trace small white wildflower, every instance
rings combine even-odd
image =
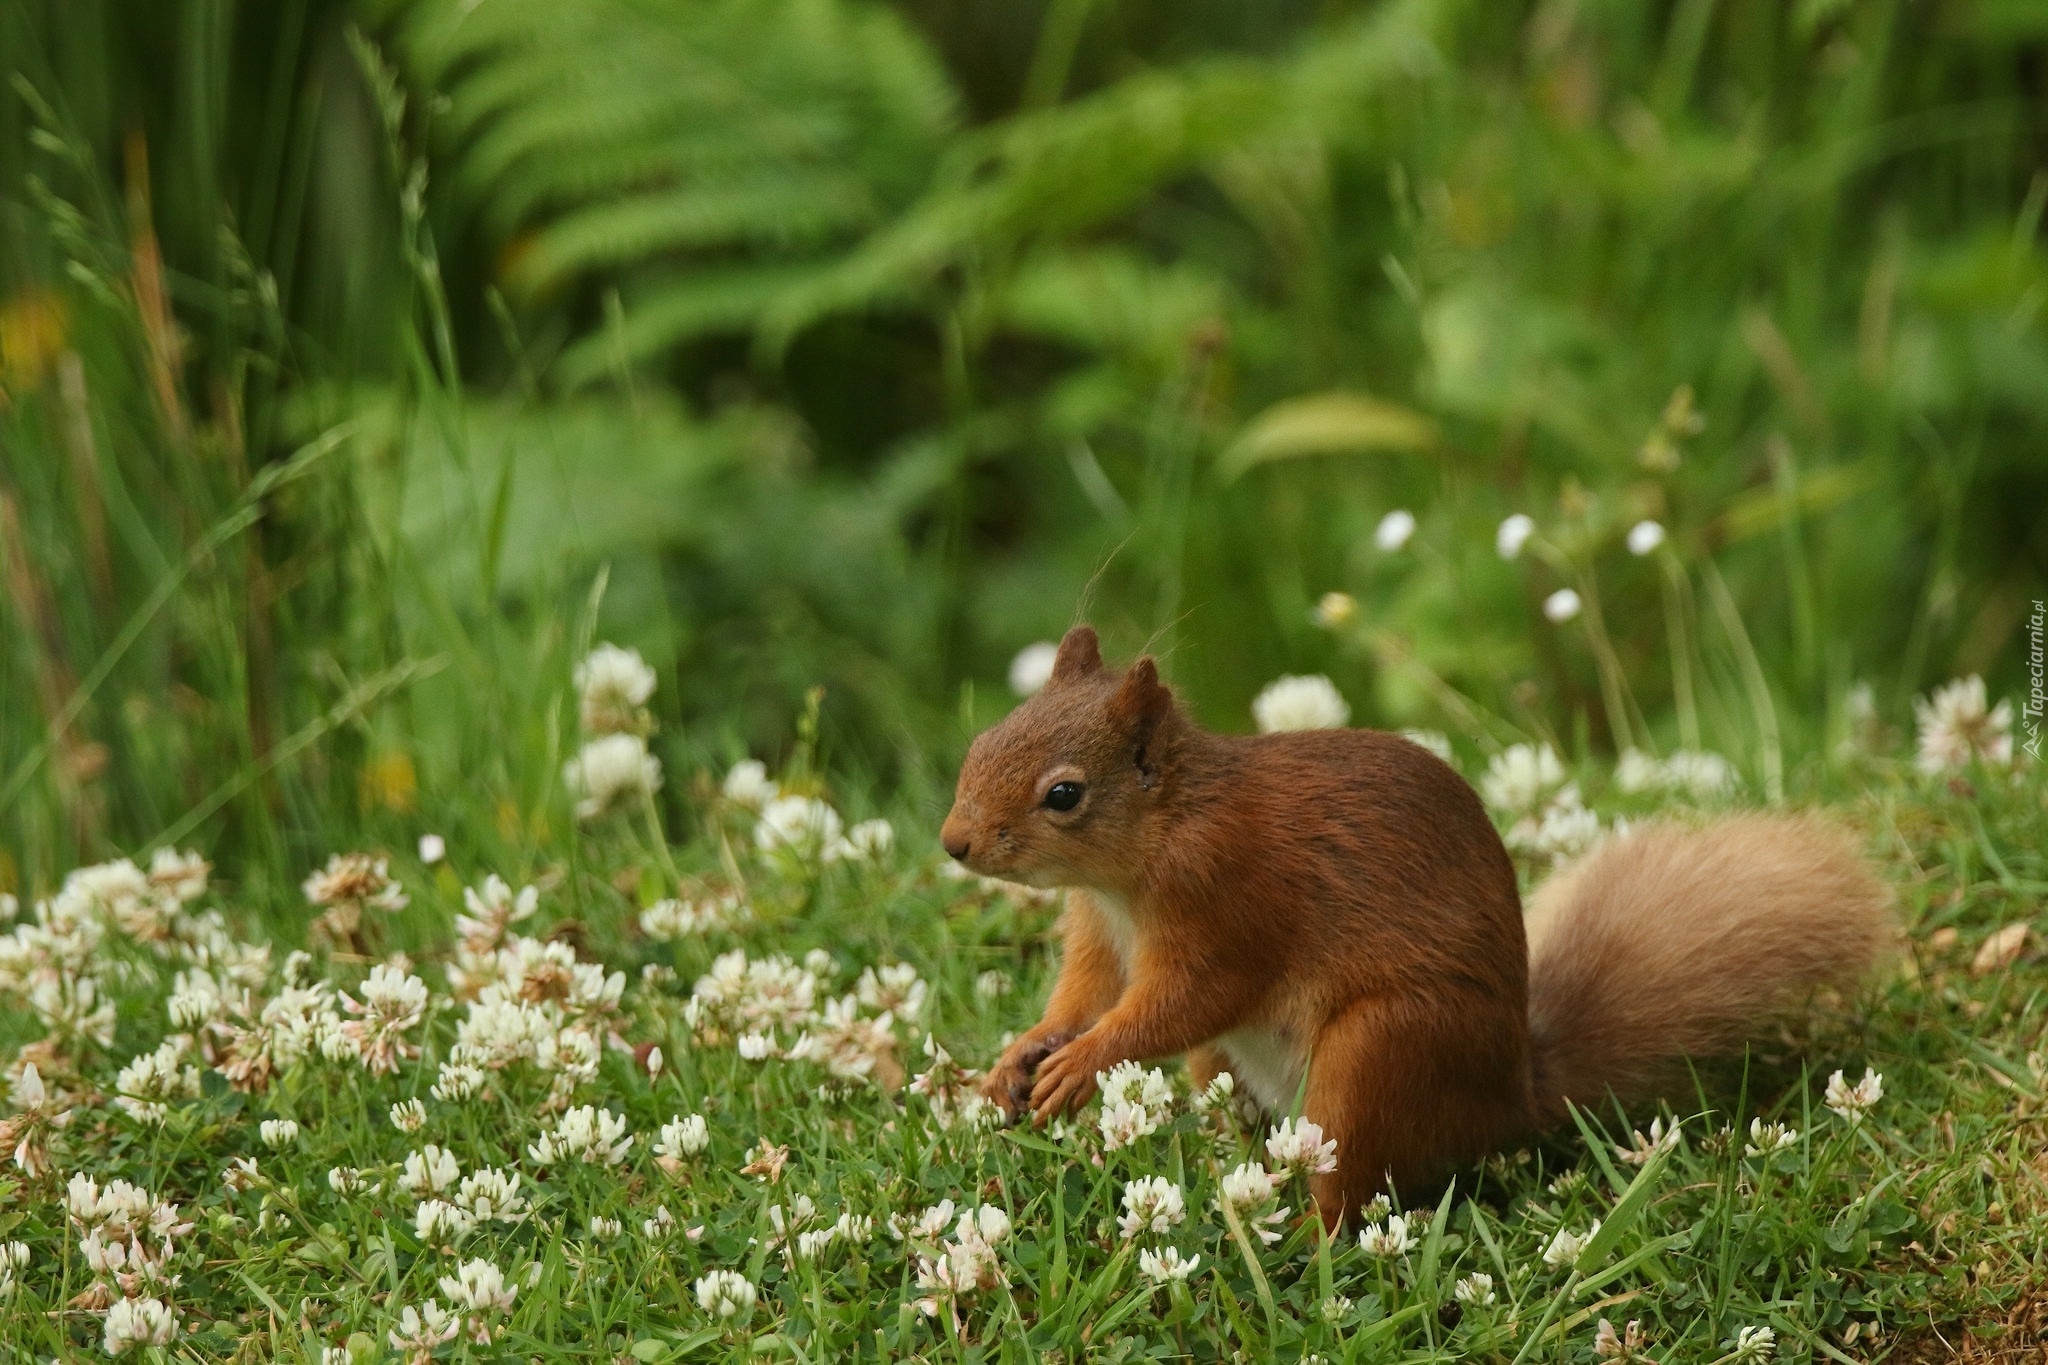
[[[1643,1166],[1657,1153],[1676,1150],[1682,1143],[1682,1126],[1675,1120],[1667,1128],[1661,1116],[1653,1120],[1646,1134],[1639,1130],[1632,1133],[1632,1143],[1615,1147],[1616,1156],[1627,1165]]]
[[[1542,1260],[1553,1269],[1570,1267],[1578,1261],[1588,1244],[1599,1231],[1601,1221],[1595,1220],[1584,1234],[1575,1233],[1567,1229],[1560,1229],[1546,1245],[1542,1253]]]
[[[409,1361],[427,1361],[437,1347],[453,1339],[461,1329],[460,1317],[446,1311],[435,1299],[430,1298],[418,1305],[406,1305],[400,1310],[396,1326],[387,1333],[388,1341],[394,1349],[407,1352]]]
[[[994,1205],[984,1204],[972,1209],[963,1210],[955,1230],[955,1240],[965,1242],[976,1238],[986,1246],[997,1246],[1009,1236],[1012,1225],[1006,1210]]]
[[[1752,1120],[1749,1130],[1750,1139],[1745,1148],[1745,1155],[1751,1157],[1767,1157],[1795,1146],[1800,1138],[1797,1130],[1786,1124],[1765,1121],[1760,1117]]]
[[[1014,694],[1021,697],[1029,697],[1041,690],[1050,680],[1057,658],[1058,646],[1052,642],[1040,641],[1028,645],[1019,651],[1010,664],[1008,675],[1009,686]]]
[[[1918,728],[1916,764],[1922,773],[1933,774],[1965,768],[1974,759],[1996,766],[2008,766],[2013,762],[2012,705],[2009,699],[2001,700],[1995,708],[1989,706],[1986,685],[1981,677],[1974,674],[1939,687],[1929,698],[1915,698],[1913,705]]]
[[[693,1114],[684,1117],[677,1117],[662,1126],[653,1149],[658,1156],[665,1156],[678,1161],[699,1155],[708,1148],[710,1140],[708,1125],[703,1115]]]
[[[870,1216],[842,1212],[833,1225],[833,1231],[836,1238],[850,1244],[866,1244],[872,1239],[874,1231],[874,1219]]]
[[[416,1097],[392,1105],[389,1112],[391,1123],[401,1132],[410,1134],[419,1132],[425,1126],[426,1114],[423,1102]]]
[[[298,1123],[290,1119],[267,1119],[259,1123],[259,1135],[262,1142],[272,1150],[281,1150],[294,1144],[298,1137],[300,1130]]]
[[[1497,1301],[1493,1278],[1485,1272],[1474,1272],[1457,1280],[1453,1289],[1454,1298],[1460,1303],[1471,1306],[1491,1305]]]
[[[1156,1285],[1162,1286],[1176,1282],[1185,1282],[1199,1266],[1201,1259],[1199,1254],[1183,1257],[1178,1248],[1168,1246],[1157,1250],[1145,1249],[1139,1252],[1139,1267],[1142,1274]]]
[[[1333,1326],[1338,1325],[1350,1316],[1355,1306],[1353,1300],[1341,1294],[1336,1294],[1325,1298],[1318,1305],[1318,1316],[1327,1324]]]
[[[576,801],[575,812],[579,820],[592,820],[620,806],[636,803],[651,796],[662,784],[661,762],[649,752],[644,738],[635,734],[619,733],[603,735],[584,744],[578,754],[563,766],[564,783]]]
[[[628,1133],[624,1116],[586,1105],[573,1108],[563,1114],[552,1129],[528,1147],[528,1153],[538,1164],[547,1165],[568,1161],[611,1167],[621,1163],[635,1139]]]
[[[1544,614],[1551,622],[1560,624],[1570,621],[1579,615],[1583,606],[1582,598],[1576,590],[1569,588],[1561,588],[1548,595],[1541,606]]]
[[[124,1299],[115,1302],[109,1309],[104,1324],[103,1346],[109,1356],[119,1356],[137,1347],[168,1346],[176,1336],[177,1322],[170,1309],[157,1298]]]
[[[457,1306],[475,1313],[502,1313],[510,1310],[517,1295],[517,1285],[508,1284],[502,1270],[490,1261],[479,1258],[461,1262],[454,1275],[439,1277],[438,1288]]]
[[[1338,591],[1324,593],[1318,601],[1313,613],[1314,623],[1326,629],[1335,629],[1347,624],[1356,618],[1358,610],[1357,601],[1351,594]]]
[[[1097,1074],[1096,1081],[1105,1103],[1136,1105],[1158,1110],[1170,1108],[1173,1096],[1172,1086],[1162,1069],[1148,1068],[1137,1062],[1127,1060],[1118,1063],[1109,1070]]]
[[[584,730],[593,735],[643,728],[643,707],[656,689],[656,675],[637,650],[603,642],[574,667],[573,678],[579,694],[579,717]]]
[[[1266,1144],[1274,1173],[1282,1178],[1297,1173],[1306,1175],[1334,1172],[1337,1165],[1336,1140],[1325,1140],[1320,1126],[1305,1118],[1283,1120],[1268,1138]]]
[[[758,811],[779,794],[779,785],[768,776],[766,765],[759,760],[747,759],[734,764],[722,781],[722,793],[727,800],[746,809]]]
[[[416,1198],[442,1193],[456,1184],[461,1176],[459,1164],[451,1152],[435,1144],[428,1144],[423,1150],[410,1152],[404,1160],[402,1171],[397,1182],[400,1189]]]
[[[1390,1259],[1404,1255],[1419,1245],[1419,1239],[1412,1235],[1408,1221],[1403,1215],[1389,1214],[1383,1223],[1373,1222],[1364,1227],[1359,1234],[1360,1247],[1368,1254],[1379,1258]]]
[[[1847,1082],[1843,1071],[1838,1070],[1832,1073],[1827,1084],[1824,1101],[1829,1109],[1852,1124],[1859,1123],[1881,1101],[1883,1094],[1883,1077],[1873,1069],[1866,1067],[1863,1077],[1853,1085]]]
[[[1739,783],[1739,776],[1733,764],[1722,755],[1708,751],[1678,750],[1665,761],[1666,785],[1684,792],[1695,800],[1705,801],[1731,793]]]
[[[1378,549],[1388,553],[1397,552],[1407,544],[1417,528],[1417,520],[1412,513],[1403,508],[1388,512],[1380,521],[1374,531],[1374,540]]]
[[[618,1219],[606,1216],[593,1214],[587,1220],[588,1231],[592,1238],[601,1241],[614,1241],[622,1234],[622,1223]]]
[[[1640,557],[1649,555],[1666,541],[1666,531],[1657,521],[1645,519],[1635,524],[1627,534],[1627,546],[1632,555]]]
[[[887,1012],[900,1019],[913,1023],[922,1018],[929,987],[920,977],[914,966],[906,963],[891,963],[875,968],[864,969],[856,985],[856,991],[861,1004],[878,1013]]]
[[[701,1309],[722,1322],[736,1320],[743,1322],[753,1315],[758,1295],[757,1289],[743,1274],[729,1270],[713,1270],[695,1282],[695,1293]]]
[[[1593,1349],[1596,1359],[1649,1364],[1649,1359],[1645,1352],[1647,1341],[1640,1319],[1629,1319],[1624,1329],[1617,1331],[1609,1320],[1603,1317],[1598,1321]]]
[[[981,973],[975,979],[973,990],[977,999],[984,1001],[994,1001],[1009,995],[1014,986],[1012,978],[1006,973],[996,970],[989,970]]]
[[[455,1195],[454,1203],[479,1222],[494,1220],[508,1224],[518,1223],[527,1211],[526,1198],[518,1192],[521,1178],[517,1173],[486,1167],[477,1170],[462,1180]]]
[[[349,1196],[364,1192],[370,1185],[359,1168],[344,1166],[331,1167],[327,1175],[327,1183],[336,1194]]]
[[[446,857],[446,841],[440,834],[428,833],[420,836],[417,847],[418,857],[422,863],[431,866],[439,863]]]
[[[473,1232],[479,1220],[456,1204],[437,1198],[427,1198],[417,1206],[414,1216],[415,1231],[422,1242],[433,1248],[457,1245]]]
[[[1454,762],[1454,751],[1449,737],[1440,731],[1411,728],[1405,728],[1397,732],[1404,738],[1429,752],[1447,764]]]
[[[1480,788],[1487,805],[1507,814],[1520,815],[1534,812],[1550,793],[1564,784],[1565,778],[1562,765],[1554,749],[1548,744],[1537,745],[1524,743],[1511,746],[1490,759],[1487,771],[1481,780]]]
[[[1233,1102],[1235,1090],[1235,1076],[1226,1070],[1215,1075],[1208,1084],[1190,1100],[1191,1107],[1198,1113],[1206,1114],[1215,1110],[1227,1110]]]
[[[488,1079],[484,1069],[468,1063],[450,1061],[441,1064],[437,1079],[431,1091],[435,1098],[452,1103],[466,1102],[484,1090]]]
[[[1500,523],[1496,533],[1496,553],[1504,560],[1512,560],[1518,557],[1536,529],[1533,519],[1526,514],[1518,513],[1509,516]]]
[[[1157,1131],[1160,1125],[1159,1119],[1152,1111],[1141,1105],[1118,1103],[1105,1103],[1098,1120],[1099,1128],[1106,1151],[1119,1150]]]
[[[1121,1200],[1125,1212],[1119,1219],[1119,1234],[1126,1240],[1135,1239],[1141,1232],[1166,1233],[1185,1219],[1185,1197],[1179,1186],[1161,1176],[1150,1176],[1125,1183]]]
[[[1269,733],[1341,728],[1348,724],[1350,707],[1330,680],[1323,675],[1282,676],[1270,684],[1253,700],[1252,709],[1258,731]]]
[[[1737,1362],[1761,1362],[1771,1358],[1775,1350],[1775,1331],[1766,1324],[1741,1328],[1730,1344]]]
[[[665,1205],[658,1205],[653,1216],[643,1221],[642,1226],[643,1237],[651,1241],[664,1239],[674,1231],[677,1221]]]
[[[1247,1162],[1240,1165],[1224,1176],[1220,1184],[1218,1206],[1227,1206],[1245,1220],[1249,1228],[1268,1244],[1278,1241],[1282,1235],[1275,1226],[1290,1212],[1286,1207],[1273,1208],[1274,1198],[1279,1182],[1259,1164]]]
[[[876,818],[856,823],[847,831],[844,850],[848,856],[867,861],[881,861],[895,846],[895,829],[887,819]]]
[[[837,1237],[837,1229],[833,1225],[804,1231],[798,1234],[794,1246],[795,1258],[805,1261],[815,1261],[833,1244]]]
[[[824,858],[829,861],[841,852],[843,822],[837,811],[822,799],[799,795],[783,795],[767,803],[755,828],[755,845],[764,852],[788,850],[803,856]]]
[[[772,1035],[750,1032],[740,1036],[736,1041],[736,1050],[742,1059],[752,1061],[764,1060],[774,1055],[775,1048]]]

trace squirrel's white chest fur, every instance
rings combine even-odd
[[[1280,1029],[1269,1026],[1249,1025],[1222,1035],[1215,1041],[1230,1060],[1230,1068],[1239,1088],[1272,1113],[1289,1113],[1299,1088],[1306,1059],[1296,1041]],[[1128,979],[1133,967],[1137,946],[1137,926],[1127,901],[1113,893],[1092,889],[1087,892]]]

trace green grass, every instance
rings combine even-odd
[[[1264,1159],[1265,1123],[1191,1108],[1181,1082],[1157,1132],[1108,1152],[1089,1113],[1050,1133],[936,1121],[933,1102],[899,1074],[928,1071],[927,1034],[972,1067],[1033,1019],[1054,967],[1047,904],[938,875],[926,814],[899,809],[901,850],[831,862],[756,847],[751,813],[695,784],[693,836],[669,846],[632,807],[584,825],[566,857],[481,855],[459,841],[432,867],[397,845],[390,866],[411,899],[400,912],[369,911],[351,943],[287,964],[317,914],[280,870],[221,866],[163,944],[141,943],[113,928],[75,970],[96,977],[117,1007],[109,1042],[64,1035],[29,1048],[70,1121],[49,1133],[52,1173],[0,1181],[0,1239],[29,1247],[0,1334],[38,1359],[97,1351],[102,1316],[78,1304],[94,1283],[61,1189],[72,1172],[131,1180],[179,1206],[173,1359],[381,1360],[401,1309],[433,1296],[461,1260],[489,1260],[517,1288],[488,1345],[448,1343],[449,1359],[1399,1359],[1586,1360],[1600,1320],[1637,1323],[1658,1360],[1720,1360],[1745,1328],[1770,1327],[1782,1359],[1915,1357],[1936,1340],[1993,1342],[2005,1316],[2038,1287],[2048,1191],[2038,1166],[2044,1014],[2033,942],[2010,964],[1973,972],[1982,943],[2001,926],[2032,923],[2048,878],[2041,769],[1921,779],[1890,758],[1857,757],[1830,780],[1899,893],[1910,939],[1897,973],[1858,999],[1823,1003],[1741,1061],[1709,1066],[1663,1115],[1682,1145],[1636,1168],[1614,1146],[1654,1114],[1606,1114],[1463,1175],[1441,1204],[1407,1210],[1414,1247],[1387,1259],[1290,1215],[1269,1247],[1217,1209],[1218,1178],[1241,1161]],[[283,999],[282,974],[354,993],[373,960],[417,970],[432,993],[425,1020],[405,1036],[424,1050],[385,1076],[311,1048],[256,1090],[236,1090],[217,1068],[226,1034],[201,1030],[198,1092],[147,1123],[109,1102],[120,1066],[173,1033],[166,998],[206,934],[191,917],[218,908],[232,937],[270,945],[255,999]],[[447,981],[464,887],[495,871],[540,888],[538,913],[512,927],[529,964],[545,943],[624,976],[623,1000],[580,1017],[617,1040],[578,1083],[532,1061],[513,1061],[463,1102],[431,1095],[466,1012]],[[773,1031],[782,1050],[869,967],[908,962],[928,989],[868,1077],[847,1080],[814,1060],[741,1058],[738,1013],[686,1013],[695,982],[728,951],[815,968],[815,998]],[[994,1248],[1001,1281],[921,1313],[917,1250],[886,1230],[944,1200],[1005,1209],[1011,1230]],[[460,1165],[517,1173],[525,1205],[513,1222],[485,1224],[450,1253],[423,1240],[397,1176],[428,1142]],[[593,1105],[620,1118],[634,1140],[616,1166],[539,1157],[533,1147],[567,1105]],[[746,908],[728,928],[650,939],[635,912],[658,897],[738,891]],[[1115,1228],[1125,1181],[1161,1175],[1185,1192],[1185,1222],[1127,1243]],[[846,1214],[874,1221],[873,1240],[794,1259],[770,1218],[811,1199],[819,1228]],[[1885,1096],[1860,1124],[1822,1106],[1827,1073],[1881,1071]],[[737,1271],[759,1299],[737,1322],[705,1313],[694,1285],[713,1270]],[[1139,1273],[1138,1252],[1162,1244],[1201,1260],[1185,1284],[1158,1290]],[[663,1163],[651,1151],[665,1122],[692,1113],[707,1120],[706,1150]],[[1593,769],[1578,775],[1606,816],[1664,804],[1615,793]],[[1602,1227],[1576,1265],[1542,1257],[1559,1230],[1582,1233]],[[1755,1118],[1797,1132],[1774,1156],[1746,1155]],[[763,1143],[789,1149],[777,1180],[742,1173]],[[1493,1303],[1459,1303],[1453,1286],[1474,1273],[1491,1276]],[[272,1151],[259,1129],[271,1117],[296,1120],[296,1137]],[[651,1078],[620,1045],[659,1044],[665,1063]],[[45,1032],[22,1010],[7,1015],[10,1041],[27,1044]],[[424,1126],[400,1132],[390,1109],[422,1099]],[[330,1189],[333,1167],[358,1168],[370,1190]],[[222,1181],[236,1159],[256,1164],[243,1189]],[[1277,1200],[1299,1214],[1306,1190],[1297,1176]],[[821,795],[817,773],[784,776]],[[646,1234],[663,1207],[674,1228]]]

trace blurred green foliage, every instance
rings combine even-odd
[[[2048,11],[2029,0],[1540,0],[1261,5],[917,0],[275,0],[0,0],[0,674],[0,808],[17,882],[205,820],[221,846],[295,854],[414,827],[420,791],[487,790],[477,837],[528,839],[564,817],[556,784],[569,657],[594,634],[641,646],[660,666],[669,770],[785,745],[808,686],[826,686],[827,731],[847,768],[930,797],[970,729],[1001,710],[1010,653],[1089,614],[1120,650],[1152,646],[1212,721],[1238,727],[1255,688],[1278,672],[1328,670],[1368,724],[1444,724],[1483,744],[1540,734],[1577,747],[1700,736],[1755,769],[1823,753],[1859,680],[1893,721],[1926,684],[1970,670],[2017,690],[2022,616],[2048,576]],[[1541,552],[1502,561],[1493,528],[1512,511],[1536,518]],[[1398,553],[1375,548],[1372,528],[1403,507],[1420,528]],[[1536,606],[1561,585],[1587,597],[1585,617],[1553,626]],[[1670,529],[1666,551],[1638,559],[1620,541],[1644,517]],[[1361,604],[1344,630],[1318,627],[1311,606],[1334,589]]]

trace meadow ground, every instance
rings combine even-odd
[[[1303,1212],[1316,1135],[1187,1089],[1176,1068],[1124,1068],[1080,1119],[1041,1131],[1000,1127],[966,1083],[1038,1009],[1056,961],[1047,899],[946,874],[923,812],[848,824],[805,755],[779,776],[752,764],[696,780],[693,833],[671,845],[652,818],[632,660],[615,659],[570,780],[585,817],[568,862],[489,867],[425,829],[418,847],[346,851],[270,904],[243,889],[279,880],[174,852],[79,871],[0,940],[7,1041],[20,1045],[0,1202],[0,1335],[15,1358],[78,1360],[107,1351],[183,1361],[873,1359],[1687,1360],[2037,1359],[2044,1343],[2043,1007],[2034,924],[2048,880],[2048,786],[2039,767],[1962,760],[1929,774],[1882,735],[1832,757],[1824,789],[1898,889],[1903,935],[1897,970],[1857,999],[1825,1000],[1660,1112],[1591,1113],[1572,1131],[1464,1174],[1440,1204],[1394,1209],[1330,1242]],[[1699,758],[1568,774],[1528,747],[1466,764],[1532,875],[1617,821],[1747,803],[1733,770]]]

